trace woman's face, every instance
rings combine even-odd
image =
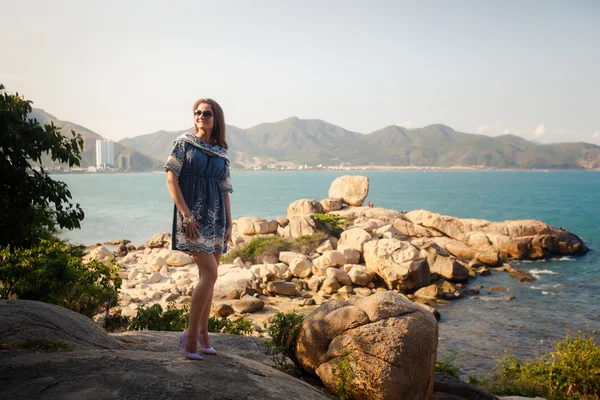
[[[207,103],[200,103],[194,113],[194,117],[195,125],[198,131],[203,131],[208,134],[211,133],[214,126],[215,117],[211,105]]]

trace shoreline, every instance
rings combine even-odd
[[[454,166],[448,167],[426,166],[381,166],[369,165],[367,166],[353,166],[334,168],[328,168],[278,169],[272,168],[258,169],[250,168],[246,169],[232,168],[231,172],[261,172],[282,173],[305,172],[347,172],[352,171],[391,172],[403,171],[426,172],[446,172],[469,171],[492,172],[542,172],[546,173],[551,172],[600,172],[600,168],[499,168],[468,166]],[[148,171],[109,171],[99,172],[77,171],[51,171],[49,175],[88,175],[119,174],[153,174],[164,173],[164,170],[150,170]]]

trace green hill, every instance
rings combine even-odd
[[[244,130],[231,125],[227,125],[227,136],[232,164],[246,166],[276,163],[286,163],[290,165],[374,165],[432,167],[536,168],[545,169],[559,168],[574,169],[600,168],[600,147],[589,143],[538,144],[513,135],[503,135],[495,137],[458,132],[445,125],[437,124],[415,129],[408,129],[397,126],[389,126],[368,134],[353,132],[321,120],[292,117],[273,123],[264,123]],[[145,170],[160,169],[170,152],[175,138],[190,129],[178,131],[161,131],[125,139],[115,143],[115,156],[130,154],[134,170]],[[41,122],[53,121],[67,133],[72,129],[82,134],[85,142],[82,166],[95,165],[95,142],[100,136],[84,127],[62,120],[35,108],[32,114]]]
[[[82,135],[84,143],[81,163],[81,167],[85,168],[96,165],[96,140],[103,139],[101,136],[86,128],[68,121],[62,121],[40,109],[33,109],[28,117],[34,118],[42,124],[47,124],[53,122],[55,126],[61,128],[62,135],[70,137],[71,130]],[[130,157],[131,171],[147,171],[160,169],[164,163],[119,142],[115,142],[114,146],[115,164],[120,156]],[[49,158],[43,160],[43,165],[51,165]]]

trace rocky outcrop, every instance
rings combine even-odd
[[[211,341],[219,356],[207,356],[201,361],[187,361],[177,349],[178,333],[142,331],[110,336],[85,317],[57,306],[20,300],[0,301],[0,344],[4,350],[0,352],[0,399],[54,399],[58,398],[113,399],[136,398],[267,399],[275,400],[284,399],[330,399],[330,396],[298,379],[272,368],[270,360],[264,353],[264,338],[217,334],[211,334]],[[76,351],[45,353],[25,351],[23,341],[42,339],[72,344]]]
[[[546,258],[552,255],[582,255],[588,250],[584,243],[575,235],[560,228],[556,228],[541,221],[533,220],[512,220],[501,222],[493,222],[477,219],[463,219],[438,214],[425,210],[416,210],[408,213],[404,216],[411,222],[442,233],[446,237],[456,240],[477,253],[497,253],[501,260],[518,259],[533,259]]]
[[[422,255],[421,251],[408,242],[395,239],[382,239],[366,242],[364,246],[364,255],[367,268],[372,271],[384,280],[388,289],[407,290],[417,289],[430,284],[430,270],[426,258]]]
[[[25,341],[40,339],[65,342],[71,344],[77,349],[107,349],[112,350],[123,349],[128,346],[109,336],[89,318],[68,309],[54,305],[40,302],[24,300],[0,300],[0,343],[11,347]]]
[[[167,232],[159,232],[161,233],[156,233],[150,240],[146,242],[145,247],[148,248],[157,248],[170,247],[171,239],[171,234]]]
[[[331,185],[328,194],[329,198],[337,198],[342,200],[343,202],[352,206],[361,206],[368,195],[369,187],[369,179],[364,176],[347,175],[336,178]]]
[[[275,233],[279,226],[278,222],[275,220],[268,220],[261,218],[243,217],[237,220],[237,230],[239,234],[244,235],[253,235]]]
[[[305,235],[311,235],[317,233],[319,230],[315,221],[310,215],[295,215],[289,218],[289,236],[296,238]]]
[[[383,292],[378,294],[351,302],[331,300],[314,311],[304,321],[299,336],[296,351],[297,358],[307,371],[317,374],[329,390],[336,391],[339,378],[336,371],[341,362],[348,362],[354,374],[352,398],[387,399],[397,398],[418,399],[428,399],[433,391],[433,382],[438,336],[437,324],[433,315],[403,296],[390,292]]]
[[[323,207],[321,203],[316,200],[312,199],[300,199],[290,204],[287,210],[287,216],[288,218],[292,216],[319,213],[323,213]]]
[[[343,204],[341,199],[337,199],[327,198],[329,199],[324,199],[320,201],[322,208],[323,212],[328,213],[326,212],[336,211],[342,209]]]
[[[350,221],[353,221],[360,218],[371,219],[375,219],[380,220],[386,223],[391,223],[397,218],[401,217],[404,214],[395,210],[391,210],[383,208],[371,207],[351,207],[349,208],[345,208],[341,210],[331,212],[331,214],[343,217]]]

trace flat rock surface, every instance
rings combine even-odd
[[[81,350],[65,353],[0,352],[0,398],[11,399],[55,399],[124,399],[131,398],[140,399],[183,398],[216,399],[326,399],[330,398],[306,383],[258,362],[222,352],[216,356],[207,356],[201,361],[186,360],[177,351],[157,352],[141,350]]]
[[[272,368],[268,357],[264,353],[264,338],[219,334],[211,334],[211,344],[219,353],[215,356],[205,355],[202,361],[185,360],[178,348],[178,332],[132,331],[111,336],[85,317],[57,306],[32,301],[10,300],[0,302],[0,348],[11,348],[0,352],[0,399],[152,399],[175,398],[220,399],[332,399],[323,389],[314,387],[303,381]],[[73,344],[75,350],[70,352],[41,353],[22,350],[18,344],[31,339],[49,339]]]

